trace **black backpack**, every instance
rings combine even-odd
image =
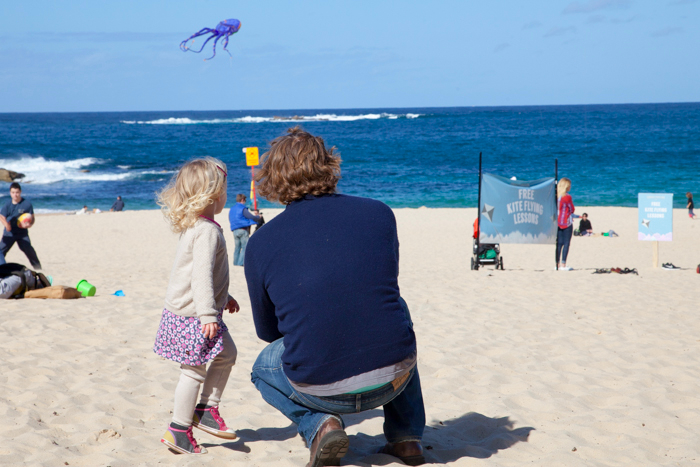
[[[12,296],[12,298],[23,298],[24,294],[27,290],[33,290],[48,287],[51,285],[49,281],[44,274],[33,271],[18,263],[7,263],[0,266],[0,279],[6,278],[12,276],[17,276],[21,278],[22,284]]]

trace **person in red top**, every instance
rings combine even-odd
[[[575,209],[571,195],[568,193],[571,188],[571,180],[567,178],[562,178],[558,183],[557,188],[557,192],[559,196],[558,205],[558,223],[557,242],[556,259],[559,270],[570,271],[572,268],[566,266],[566,262],[573,231],[573,219]]]

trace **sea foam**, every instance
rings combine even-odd
[[[96,171],[84,172],[85,168],[103,163],[102,159],[92,158],[83,158],[66,161],[56,161],[48,160],[41,156],[23,156],[18,159],[0,159],[0,167],[25,174],[25,178],[18,180],[22,183],[43,184],[50,184],[66,180],[77,181],[117,181],[132,177],[133,173],[101,173]]]
[[[207,119],[199,120],[183,117],[177,118],[173,117],[165,119],[160,119],[145,121],[121,121],[121,123],[128,124],[171,125],[213,124],[251,123],[302,122],[319,122],[323,121],[334,122],[348,122],[362,120],[371,120],[388,119],[393,120],[402,118],[413,119],[422,116],[421,114],[415,114],[411,113],[403,114],[380,113],[376,114],[345,115],[329,114],[317,114],[312,116],[298,115],[277,116],[269,117],[251,116],[229,119]]]

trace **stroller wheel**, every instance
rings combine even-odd
[[[503,262],[503,258],[501,256],[499,260],[499,265],[501,270],[504,270]]]
[[[474,259],[472,256],[471,260],[470,269],[473,270],[474,270]]]

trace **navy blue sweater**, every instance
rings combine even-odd
[[[259,337],[269,343],[284,336],[283,368],[288,378],[297,383],[327,384],[402,361],[416,350],[415,336],[401,307],[398,283],[399,261],[398,241],[395,218],[389,207],[377,200],[335,194],[316,197],[310,196],[292,203],[279,215],[263,226],[249,240],[245,259],[245,271],[256,330]]]

